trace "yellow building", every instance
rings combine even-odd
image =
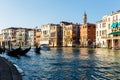
[[[37,29],[35,35],[36,33],[35,37],[36,35],[35,40],[35,44],[40,45],[40,41],[41,31],[40,29]]]
[[[60,23],[63,29],[63,46],[78,46],[79,45],[80,31],[79,33],[80,24],[75,24],[67,22],[62,22]]]
[[[61,46],[62,44],[62,29],[60,25],[58,24],[51,24],[50,29],[50,41],[49,45],[54,47],[55,46]]]

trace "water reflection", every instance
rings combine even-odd
[[[79,48],[54,48],[50,50],[52,51],[40,51],[41,54],[38,54],[34,53],[34,49],[31,49],[27,54],[27,56],[21,57],[19,58],[21,59],[17,59],[7,56],[4,53],[4,57],[5,57],[22,68],[25,72],[25,76],[23,76],[23,80],[112,80],[110,79],[115,80],[120,79],[120,51],[118,50],[101,49],[97,49]]]

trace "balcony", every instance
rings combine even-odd
[[[102,35],[101,38],[105,39],[106,37],[107,39],[107,35]]]

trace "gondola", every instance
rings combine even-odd
[[[3,49],[0,47],[0,54],[4,53],[3,52]]]
[[[18,52],[19,53],[17,54],[21,56],[26,55],[26,53],[31,49],[31,45],[29,48],[22,50],[22,49]]]
[[[21,51],[21,47],[18,48],[13,50],[8,50],[7,53],[8,56],[18,57],[18,53]]]
[[[40,53],[40,49],[42,49],[40,47],[36,46],[35,51],[36,53]]]
[[[5,46],[2,48],[4,53],[6,50]]]
[[[4,53],[6,49],[5,47],[0,47],[0,54]]]

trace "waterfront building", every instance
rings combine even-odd
[[[84,23],[86,24],[82,24],[80,27],[80,46],[87,47],[95,45],[95,24],[89,23]]]
[[[40,39],[41,33],[41,29],[36,29],[35,37],[36,35],[35,40],[35,44],[40,45]]]
[[[61,42],[63,42],[63,46],[75,46],[79,45],[79,41],[80,35],[78,34],[80,34],[79,30],[80,26],[79,24],[75,24],[63,21],[61,22],[60,23],[60,24],[62,28],[63,32],[62,37],[63,37],[63,41]]]
[[[88,23],[87,20],[87,15],[88,14],[84,13],[83,18],[84,24],[81,24],[80,27],[80,46],[87,47],[95,45],[95,35],[96,31],[95,33],[96,28],[95,24],[91,23]]]
[[[120,47],[120,27],[119,29],[120,23],[120,9],[119,11],[113,12],[110,14],[103,16],[102,20],[98,21],[96,25],[96,45],[99,47],[106,47],[111,48],[116,47]]]
[[[32,28],[32,30],[28,31],[28,40],[27,40],[29,45],[34,46],[35,46],[35,32]]]
[[[0,47],[4,45],[2,45],[3,43],[3,34],[0,34]]]
[[[33,30],[32,29],[22,28],[18,28],[16,31],[16,46],[26,46],[30,45],[28,40],[29,36],[29,31]]]
[[[50,29],[50,44],[49,45],[54,47],[55,46],[62,46],[62,27],[58,24],[51,24]]]
[[[120,10],[112,13],[110,16],[111,16],[111,21],[112,22],[109,27],[110,28],[110,31],[108,33],[109,36],[107,37],[106,42],[107,42],[107,46],[108,48],[120,48]],[[111,31],[111,32],[110,32]]]
[[[3,37],[3,41],[6,47],[7,45],[8,47],[8,41],[11,41],[11,45],[13,45],[13,47],[16,43],[16,32],[17,28],[13,27],[11,27],[9,28],[3,29],[2,32]]]
[[[41,28],[41,33],[40,42],[40,46],[41,44],[45,44],[49,45],[50,43],[50,28],[51,24],[45,24],[47,25],[42,25]]]

